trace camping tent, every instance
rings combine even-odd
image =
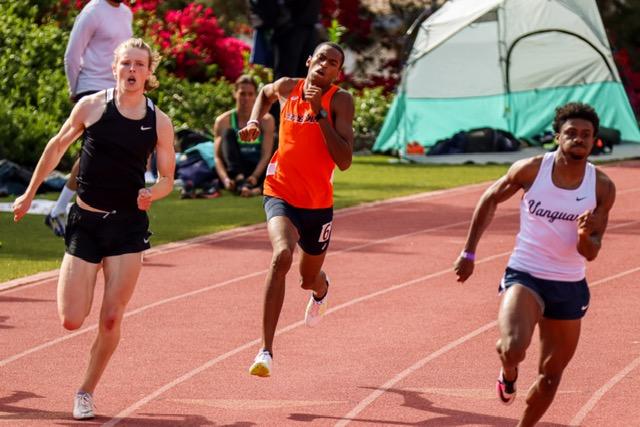
[[[427,147],[439,139],[451,137],[455,132],[480,127],[491,127],[507,130],[519,137],[532,137],[550,129],[556,106],[572,101],[587,102],[597,110],[603,126],[619,129],[623,140],[640,142],[640,133],[615,65],[595,0],[449,0],[421,25],[405,67],[399,88],[373,149],[377,151],[402,150],[407,142],[416,141]]]

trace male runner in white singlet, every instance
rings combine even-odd
[[[576,349],[580,333],[581,319],[585,314],[589,305],[589,292],[585,278],[585,259],[592,262],[597,256],[615,198],[615,186],[610,179],[587,160],[598,131],[599,119],[592,107],[579,103],[570,103],[557,109],[553,125],[558,146],[557,151],[516,162],[503,177],[496,181],[482,196],[476,207],[463,251],[456,261],[454,268],[460,282],[467,280],[473,272],[476,248],[483,232],[491,222],[498,204],[505,201],[522,189],[524,193],[520,206],[520,227],[515,246],[500,286],[503,297],[498,316],[500,336],[496,346],[502,366],[496,386],[496,391],[501,402],[508,405],[515,399],[519,363],[523,361],[536,325],[540,331],[541,350],[538,377],[528,392],[525,409],[518,426],[533,426],[540,419],[552,402],[564,371]]]

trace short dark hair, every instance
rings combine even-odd
[[[238,90],[241,84],[249,84],[253,85],[257,93],[258,89],[258,85],[256,81],[252,76],[247,74],[243,74],[237,78],[234,84],[234,90]]]
[[[313,56],[322,46],[329,46],[337,50],[341,54],[342,58],[340,65],[341,68],[344,63],[345,59],[345,54],[343,48],[339,45],[333,42],[329,42],[327,41],[321,43],[317,45],[313,52]]]
[[[594,130],[594,136],[599,132],[599,118],[593,107],[585,103],[571,102],[557,108],[553,124],[553,129],[555,133],[559,133],[561,128],[566,121],[570,119],[583,119],[592,123]]]

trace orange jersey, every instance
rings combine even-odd
[[[333,174],[335,163],[329,152],[319,124],[315,119],[309,102],[303,100],[303,88],[305,80],[301,79],[291,92],[280,114],[279,146],[268,165],[264,185],[264,194],[282,199],[294,207],[308,209],[318,209],[333,207]],[[328,119],[333,127],[330,105],[333,96],[340,87],[334,85],[321,97],[322,108],[329,113]]]

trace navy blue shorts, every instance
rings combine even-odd
[[[104,257],[115,256],[130,253],[139,253],[151,247],[149,241],[151,235],[147,213],[143,211],[107,214],[85,210],[74,204],[71,208],[68,217],[65,238],[66,252],[91,263],[100,263]]]
[[[319,255],[325,252],[328,248],[330,240],[333,215],[333,208],[315,209],[306,209],[294,207],[281,199],[265,195],[263,203],[267,219],[267,223],[272,217],[284,216],[291,220],[298,232],[299,236],[298,244],[305,253],[312,255]]]
[[[585,315],[589,305],[590,298],[590,294],[586,280],[584,279],[574,282],[548,280],[537,278],[527,273],[507,267],[499,288],[500,293],[504,292],[510,287],[517,284],[524,286],[532,291],[536,296],[543,310],[543,316],[550,319],[567,320],[580,319]]]

